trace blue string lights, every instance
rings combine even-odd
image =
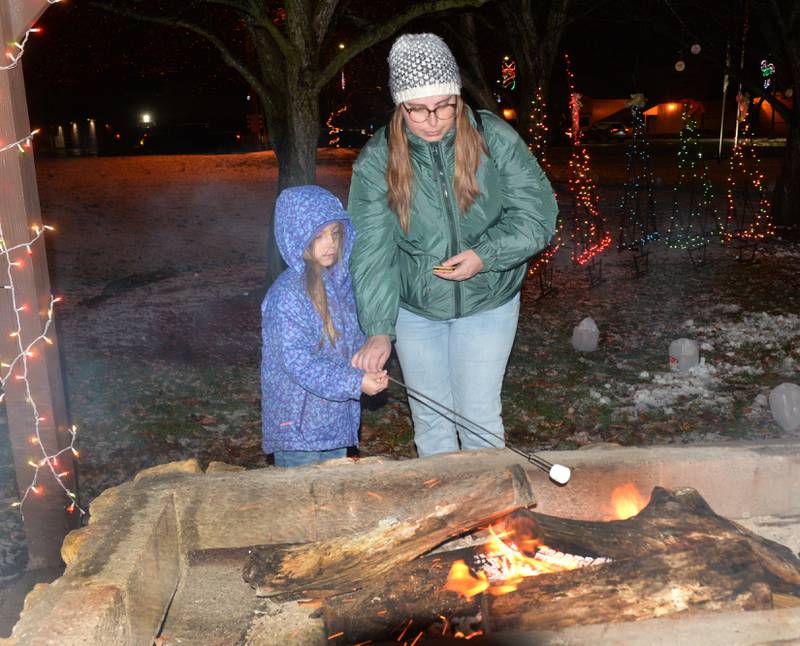
[[[627,158],[627,170],[624,191],[619,204],[620,216],[618,250],[640,250],[646,245],[661,238],[657,226],[651,151],[645,128],[645,121],[643,112],[647,99],[641,94],[632,94],[629,104],[632,120],[632,140],[626,152]]]

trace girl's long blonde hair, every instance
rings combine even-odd
[[[305,264],[305,275],[306,291],[310,300],[319,314],[323,322],[323,336],[320,340],[319,348],[323,348],[325,335],[329,339],[332,346],[336,347],[336,339],[341,335],[335,328],[329,311],[327,295],[323,279],[324,272],[330,268],[324,267],[315,260],[313,254],[313,245],[316,238],[312,238],[304,250],[303,257]],[[335,260],[331,268],[337,266],[341,259],[344,233],[342,222],[337,222],[337,230],[339,243]]]
[[[456,96],[455,137],[455,163],[453,189],[459,210],[462,215],[467,211],[480,194],[477,178],[477,174],[482,152],[488,156],[489,152],[482,136],[470,122],[466,105],[460,96]],[[413,183],[413,174],[404,124],[403,112],[405,108],[401,104],[396,107],[390,123],[388,164],[386,173],[388,189],[388,200],[390,208],[396,215],[404,232],[408,234],[410,223],[410,214]]]

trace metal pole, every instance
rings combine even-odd
[[[723,79],[722,100],[722,104],[720,122],[719,149],[718,150],[718,160],[721,161],[722,157],[724,131],[725,113],[727,92],[729,84],[729,70],[731,61],[730,56],[730,41],[728,41],[726,49],[725,74]]]
[[[738,93],[740,96],[742,89],[742,78],[744,69],[746,40],[749,27],[749,1],[745,6],[745,12],[742,35],[742,41],[740,61],[740,79],[738,89]],[[734,147],[738,146],[739,124],[738,112],[735,124]]]

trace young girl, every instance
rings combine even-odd
[[[275,213],[275,235],[280,252],[288,267],[270,288],[262,304],[262,407],[263,451],[274,454],[275,466],[297,466],[345,456],[347,447],[358,444],[361,392],[372,396],[386,388],[388,381],[385,370],[366,372],[351,366],[351,359],[364,340],[357,318],[348,265],[355,234],[347,213],[337,198],[322,187],[310,185],[285,189],[278,197]]]

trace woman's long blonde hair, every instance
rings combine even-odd
[[[470,122],[467,107],[460,96],[456,96],[455,137],[455,163],[453,189],[459,210],[462,215],[467,211],[480,194],[477,178],[477,174],[482,152],[488,156],[489,152],[482,136]],[[413,174],[404,124],[403,112],[405,108],[401,104],[396,107],[389,126],[389,153],[387,169],[388,200],[390,208],[397,216],[404,232],[408,234],[410,223],[410,214],[413,183]]]
[[[336,339],[341,335],[335,328],[329,311],[327,295],[323,279],[324,272],[330,268],[324,267],[315,260],[313,254],[313,245],[316,238],[312,238],[304,250],[303,257],[305,264],[305,275],[306,291],[310,300],[319,314],[323,322],[323,336],[320,340],[320,349],[324,344],[324,337],[327,336],[333,346],[336,347]],[[335,260],[331,268],[336,266],[341,261],[344,231],[342,223],[338,221],[337,226],[339,244]]]

